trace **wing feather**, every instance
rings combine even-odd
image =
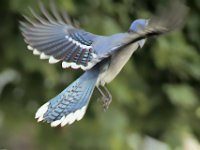
[[[43,17],[39,15],[31,8],[29,8],[33,17],[33,19],[24,15],[24,18],[28,21],[26,22],[20,21],[20,29],[24,37],[25,41],[28,45],[28,49],[33,51],[34,55],[40,55],[40,59],[45,59],[50,58],[49,63],[55,63],[59,61],[65,61],[61,66],[76,68],[74,69],[80,68],[84,70],[89,69],[95,64],[88,66],[89,62],[93,59],[88,59],[96,53],[92,46],[94,39],[99,36],[84,31],[80,29],[75,28],[69,18],[68,14],[63,12],[60,14],[53,2],[50,3],[50,7],[51,13],[49,13],[41,2],[39,2],[39,7],[43,15]]]

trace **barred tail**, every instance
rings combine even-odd
[[[67,124],[72,124],[76,119],[77,121],[82,119],[86,111],[89,101],[94,89],[99,72],[97,71],[99,70],[91,70],[86,72],[80,77],[70,85],[58,95],[40,107],[36,113],[35,118],[37,118],[39,122],[40,121],[44,121],[51,124],[52,127],[55,127],[59,125],[64,126]]]

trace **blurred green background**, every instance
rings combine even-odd
[[[36,110],[45,102],[56,95],[61,91],[82,73],[82,70],[74,71],[70,69],[63,70],[60,63],[51,66],[47,61],[41,60],[26,49],[26,45],[19,31],[18,25],[18,21],[23,19],[21,14],[30,14],[27,6],[31,6],[38,11],[37,1],[33,0],[1,0],[0,3],[0,108],[0,149],[19,150],[173,150],[200,150],[200,41],[200,0],[185,1],[190,9],[185,26],[181,30],[167,34],[158,38],[149,39],[144,47],[134,53],[134,55],[115,80],[108,86],[113,96],[113,101],[108,109],[105,113],[101,103],[97,101],[99,93],[95,91],[86,114],[82,120],[64,128],[51,128],[49,124],[43,123],[37,123],[34,117]],[[80,22],[82,28],[90,32],[97,34],[110,35],[119,32],[126,32],[134,19],[141,18],[148,18],[152,16],[158,8],[165,6],[166,0],[56,0],[57,7],[66,9],[71,16]],[[43,0],[46,7],[50,1]]]

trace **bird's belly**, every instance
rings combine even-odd
[[[127,62],[129,60],[133,53],[138,47],[138,43],[133,43],[135,44],[132,44],[123,49],[118,51],[112,55],[111,59],[110,64],[106,70],[107,71],[102,72],[99,77],[98,80],[98,84],[103,85],[112,81],[119,73],[123,67]]]

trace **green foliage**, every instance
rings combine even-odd
[[[198,103],[198,98],[196,94],[194,93],[194,89],[187,85],[180,85],[182,84],[175,85],[169,84],[171,85],[165,85],[163,90],[164,90],[169,98],[169,99],[172,103],[173,104],[176,106],[181,108],[181,107],[186,109],[190,109],[195,108],[195,107]]]
[[[62,128],[52,128],[47,124],[38,124],[34,118],[34,115],[39,106],[57,94],[82,73],[82,71],[63,70],[60,64],[51,65],[35,56],[28,51],[18,28],[18,21],[23,19],[22,14],[30,14],[28,11],[28,5],[38,10],[37,1],[31,0],[5,0],[0,2],[0,50],[1,54],[0,65],[0,149],[25,149],[29,150],[33,149],[64,150],[87,150],[91,149],[118,150],[124,149],[143,150],[151,150],[152,148],[162,150],[174,149],[185,150],[189,150],[188,143],[192,144],[194,150],[200,149],[198,141],[200,137],[200,83],[200,23],[199,19],[200,7],[200,0],[191,1],[187,0],[187,4],[190,10],[185,26],[181,30],[153,39],[148,40],[146,45],[141,49],[135,52],[133,56],[119,75],[109,86],[109,88],[113,95],[113,102],[105,113],[100,102],[97,100],[99,96],[98,92],[95,92],[84,119],[69,126]],[[71,16],[80,21],[81,27],[88,31],[98,34],[110,35],[114,33],[127,31],[132,21],[137,18],[149,18],[155,11],[159,7],[165,5],[164,0],[154,0],[150,1],[146,0],[139,1],[133,0],[56,0],[59,7],[66,9]],[[46,6],[49,0],[43,0]]]

